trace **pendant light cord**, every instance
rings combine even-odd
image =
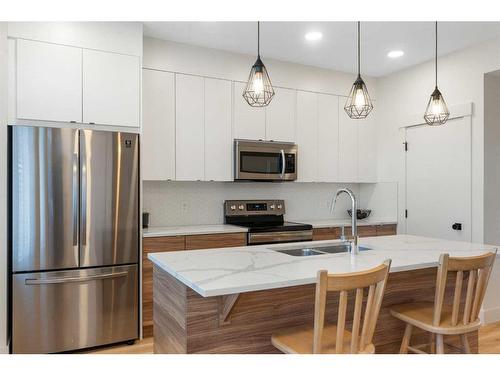
[[[257,24],[257,28],[258,30],[257,29],[258,39],[258,57],[260,57],[260,21],[258,21]]]
[[[357,24],[358,48],[358,78],[360,75],[360,22],[359,20]]]
[[[438,83],[437,85],[438,69],[438,33],[437,20],[435,23],[435,85],[437,89]]]

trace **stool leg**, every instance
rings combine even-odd
[[[412,333],[413,327],[411,324],[407,323],[402,341],[400,349],[400,354],[407,354],[408,352],[408,346],[409,346]]]
[[[461,340],[464,352],[464,353],[469,354],[471,353],[471,351],[468,339],[466,335],[467,334],[463,334],[461,335],[460,336]]]
[[[437,354],[444,354],[444,339],[442,334],[436,334],[436,350]]]
[[[434,333],[430,333],[430,354],[435,354],[436,352],[436,335]]]

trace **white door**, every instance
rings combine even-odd
[[[280,88],[275,88],[275,95],[270,103],[265,109],[266,117],[265,126],[266,124],[266,139],[270,141],[276,141],[295,142],[296,136],[295,134],[296,130],[296,90]]]
[[[262,140],[266,139],[265,126],[265,108],[257,107],[251,107],[244,99],[242,95],[245,85],[244,83],[238,82],[234,82],[233,98],[234,106],[234,138],[241,139]]]
[[[357,149],[358,163],[358,182],[377,182],[378,173],[377,172],[377,143],[376,114],[374,109],[367,118],[362,120],[356,120],[358,124],[358,145]]]
[[[37,120],[71,122],[82,122],[82,49],[78,48],[24,40],[17,40],[17,62],[16,66],[17,74],[17,118]]]
[[[136,127],[140,127],[140,81],[141,71],[140,58],[136,56],[131,56],[92,50],[83,50],[83,122],[106,125]]]
[[[231,119],[231,93],[232,95],[231,81],[216,79],[205,78],[205,153],[204,157],[205,161],[205,180],[212,181],[232,181],[232,151],[233,145]]]
[[[339,98],[339,159],[339,181],[344,182],[356,182],[358,179],[358,120],[349,118],[344,109],[344,98]]]
[[[408,143],[406,155],[406,207],[407,211],[406,228],[408,234],[466,241],[471,241],[471,129],[470,116],[459,119],[449,120],[445,125],[436,127],[424,126],[410,128],[406,130],[406,139]],[[454,223],[461,224],[461,230],[453,229]]]
[[[143,92],[142,151],[142,176],[144,180],[171,180],[175,179],[175,77],[173,73],[146,69],[143,69]]]
[[[190,75],[176,74],[176,180],[184,180],[189,181],[204,180],[204,159],[205,155],[204,148],[204,78]]]
[[[297,159],[298,167],[297,174],[298,172],[297,180],[303,182],[315,182],[317,178],[318,144],[318,96],[314,93],[301,91],[297,91],[297,133],[298,155]]]
[[[317,150],[318,158],[318,173],[317,180],[321,182],[338,182],[339,145],[339,137],[338,96],[323,94],[318,94],[318,146]]]

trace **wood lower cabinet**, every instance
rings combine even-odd
[[[198,235],[194,235],[186,236],[186,250],[217,248],[231,247],[246,246],[246,233],[232,233],[230,234],[218,234]]]
[[[391,224],[387,225],[378,225],[358,226],[358,236],[361,237],[380,236],[391,235],[395,235],[397,226],[396,224]],[[339,239],[341,235],[341,227],[330,227],[328,228],[319,228],[313,229],[313,240],[326,240]],[[350,237],[351,233],[351,226],[345,228],[345,235]]]
[[[142,317],[143,327],[143,337],[149,337],[153,336],[153,265],[147,258],[148,253],[173,251],[202,249],[232,247],[246,246],[246,233],[230,233],[228,234],[214,234],[200,235],[178,236],[152,237],[147,237],[143,239],[142,277],[142,303],[143,313]]]

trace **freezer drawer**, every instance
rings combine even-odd
[[[124,266],[41,273],[13,274],[13,300],[12,347],[14,353],[47,353],[60,352],[124,341],[138,338],[138,280],[137,265]]]

